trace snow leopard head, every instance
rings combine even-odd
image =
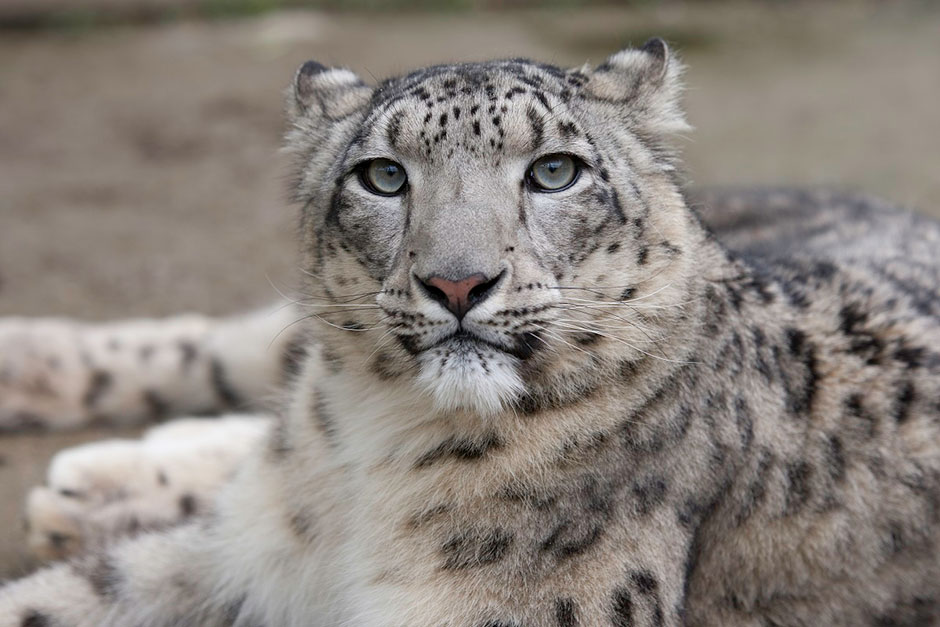
[[[545,404],[582,391],[586,381],[598,381],[660,350],[657,344],[681,310],[682,279],[690,267],[683,250],[691,222],[675,180],[675,163],[669,140],[688,126],[678,105],[681,67],[661,40],[655,38],[639,49],[622,50],[597,67],[566,70],[524,59],[435,66],[369,86],[351,71],[308,62],[300,68],[288,93],[288,149],[295,161],[294,193],[301,204],[303,246],[309,283],[306,295],[325,350],[337,368],[362,368],[368,376],[409,386],[432,397],[438,407],[490,413]]]

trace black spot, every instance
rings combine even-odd
[[[557,126],[558,130],[564,138],[569,138],[577,134],[577,127],[574,123],[566,121],[560,121]]]
[[[314,520],[308,512],[295,512],[288,516],[288,524],[293,533],[300,539],[307,542],[313,538]]]
[[[418,340],[415,336],[407,335],[396,335],[397,340],[404,350],[413,355],[416,355],[421,352]]]
[[[621,245],[619,242],[615,242],[611,244],[606,249],[609,254],[612,254],[618,251]]]
[[[910,410],[915,398],[915,389],[912,381],[904,381],[901,386],[893,408],[893,416],[896,422],[901,423],[906,422],[910,415]]]
[[[863,421],[866,435],[871,438],[875,433],[877,424],[877,418],[866,410],[863,404],[863,399],[861,394],[852,394],[845,399],[845,409],[848,416],[857,420]]]
[[[445,558],[442,568],[446,570],[456,570],[482,566],[494,563],[502,559],[514,540],[514,534],[505,530],[498,528],[485,532],[475,532],[460,534],[449,539],[441,548]]]
[[[476,136],[480,136],[481,134],[481,129],[480,124],[478,120],[474,120],[472,126],[473,131]]]
[[[404,116],[401,112],[392,118],[388,124],[386,136],[390,145],[397,148],[398,137],[400,133],[401,124]]]
[[[182,340],[178,343],[178,347],[181,353],[181,368],[186,369],[196,360],[198,353],[196,346],[191,342],[186,340]]]
[[[634,623],[633,618],[633,605],[630,592],[623,588],[618,588],[614,590],[612,602],[612,611],[611,618],[612,622],[615,627],[633,627]]]
[[[811,467],[807,461],[799,461],[787,464],[786,469],[786,473],[789,486],[786,501],[786,509],[788,513],[794,513],[800,509],[808,500],[810,496],[810,484],[813,472]]]
[[[337,429],[335,421],[328,409],[322,394],[318,392],[313,407],[313,415],[314,423],[321,432],[328,442],[334,441],[337,435]]]
[[[638,591],[644,596],[649,598],[653,606],[652,613],[652,623],[653,627],[661,627],[664,623],[664,617],[659,592],[659,583],[651,572],[647,570],[641,570],[631,573],[631,580]]]
[[[293,337],[286,345],[281,356],[281,370],[282,376],[286,379],[290,379],[299,375],[302,364],[307,355],[307,351],[305,343],[298,337]]]
[[[926,351],[923,347],[902,346],[894,352],[894,359],[904,364],[909,369],[919,368],[923,365]]]
[[[179,510],[182,518],[187,518],[195,514],[197,507],[197,499],[191,494],[186,493],[180,497],[178,503]]]
[[[769,450],[763,449],[760,454],[754,476],[743,498],[742,506],[736,518],[736,524],[741,525],[751,517],[759,508],[767,494],[766,484],[775,462],[773,454]]]
[[[243,596],[235,600],[225,603],[222,609],[223,618],[226,625],[233,625],[240,619],[242,609],[246,601],[246,597]]]
[[[801,368],[799,373],[791,373],[784,382],[788,398],[788,406],[791,412],[798,415],[806,415],[811,409],[817,386],[818,375],[814,344],[808,341],[805,333],[801,330],[794,328],[788,328],[785,332],[789,353]]]
[[[633,487],[633,493],[636,499],[636,504],[637,512],[641,515],[647,515],[654,509],[664,502],[667,491],[667,485],[665,479],[660,476],[652,476],[636,483]]]
[[[83,396],[83,405],[89,408],[94,407],[105,393],[113,386],[113,377],[109,372],[102,370],[94,370],[91,375],[88,386]]]
[[[369,370],[381,380],[388,381],[397,378],[401,373],[395,370],[392,366],[392,357],[385,353],[378,353],[372,360],[369,365]]]
[[[854,304],[850,303],[842,307],[839,313],[840,321],[840,329],[843,333],[850,334],[856,332],[857,328],[865,323],[868,318],[868,314],[860,309]]]
[[[563,559],[583,553],[595,544],[603,534],[603,528],[599,521],[592,522],[584,520],[576,521],[566,520],[555,527],[547,538],[540,543],[540,551],[551,553],[558,559]]]
[[[735,417],[737,426],[741,439],[742,449],[748,449],[752,443],[754,435],[753,428],[753,419],[748,405],[746,401],[743,397],[739,396],[735,400]]]
[[[532,139],[533,149],[537,149],[542,143],[544,139],[544,123],[541,118],[541,117],[533,108],[529,107],[527,110],[527,115],[532,131],[533,138]]]
[[[449,458],[461,461],[473,461],[480,460],[491,451],[501,448],[502,443],[496,435],[491,433],[486,435],[481,440],[473,440],[454,437],[447,439],[434,449],[421,456],[415,464],[415,468],[424,468]]]
[[[578,334],[574,336],[574,339],[577,344],[581,346],[590,346],[597,343],[601,339],[602,335],[598,333],[587,332],[582,334]]]
[[[631,578],[638,591],[646,595],[656,594],[658,591],[658,582],[650,571],[646,570],[642,570],[640,571],[635,571],[631,574]]]
[[[240,404],[241,400],[239,395],[232,386],[228,379],[224,366],[218,358],[213,358],[210,367],[210,377],[212,386],[216,396],[225,406],[236,406]]]
[[[148,389],[143,392],[142,396],[144,404],[147,408],[148,413],[151,419],[160,419],[166,417],[169,412],[169,402],[154,390]]]
[[[52,619],[47,615],[34,610],[28,610],[20,623],[21,627],[53,627]]]
[[[556,623],[558,627],[577,627],[579,623],[575,604],[573,600],[569,598],[563,598],[555,600],[555,613]]]
[[[88,559],[94,560],[89,563],[77,565],[77,572],[86,577],[95,594],[104,599],[112,600],[117,597],[122,579],[120,571],[107,554]]]

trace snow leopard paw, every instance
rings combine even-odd
[[[219,486],[235,473],[240,463],[263,436],[270,420],[260,415],[233,415],[215,419],[199,418],[181,419],[153,428],[138,440],[111,440],[91,443],[64,450],[55,457],[49,467],[46,486],[34,488],[29,495],[26,508],[27,541],[30,550],[42,560],[54,560],[72,556],[89,549],[102,547],[116,539],[143,531],[170,527],[208,509]]]

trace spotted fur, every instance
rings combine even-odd
[[[300,69],[288,94],[288,150],[293,154],[314,335],[282,416],[216,499],[171,529],[118,542],[73,563],[53,567],[0,590],[0,625],[310,625],[425,626],[928,625],[938,619],[940,476],[940,294],[940,225],[867,199],[817,192],[723,191],[692,198],[682,189],[670,138],[687,128],[677,104],[680,67],[660,40],[617,54],[598,67],[566,71],[522,60],[431,67],[369,87],[351,72],[308,63]],[[579,179],[561,193],[539,194],[526,185],[526,169],[538,157],[562,151],[584,164]],[[491,280],[486,295],[459,321],[425,288],[427,276],[455,281],[477,273]],[[393,159],[408,171],[408,189],[400,196],[377,196],[360,183],[360,164],[379,157]],[[103,379],[90,391],[107,394]]]

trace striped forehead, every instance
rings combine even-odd
[[[457,150],[479,156],[523,153],[538,150],[547,139],[560,133],[569,137],[574,134],[571,124],[553,128],[550,123],[556,120],[573,92],[583,82],[583,75],[566,73],[553,67],[518,61],[434,67],[383,83],[377,90],[372,113],[365,123],[364,148],[380,151],[387,148],[397,154],[430,161],[451,158]]]

